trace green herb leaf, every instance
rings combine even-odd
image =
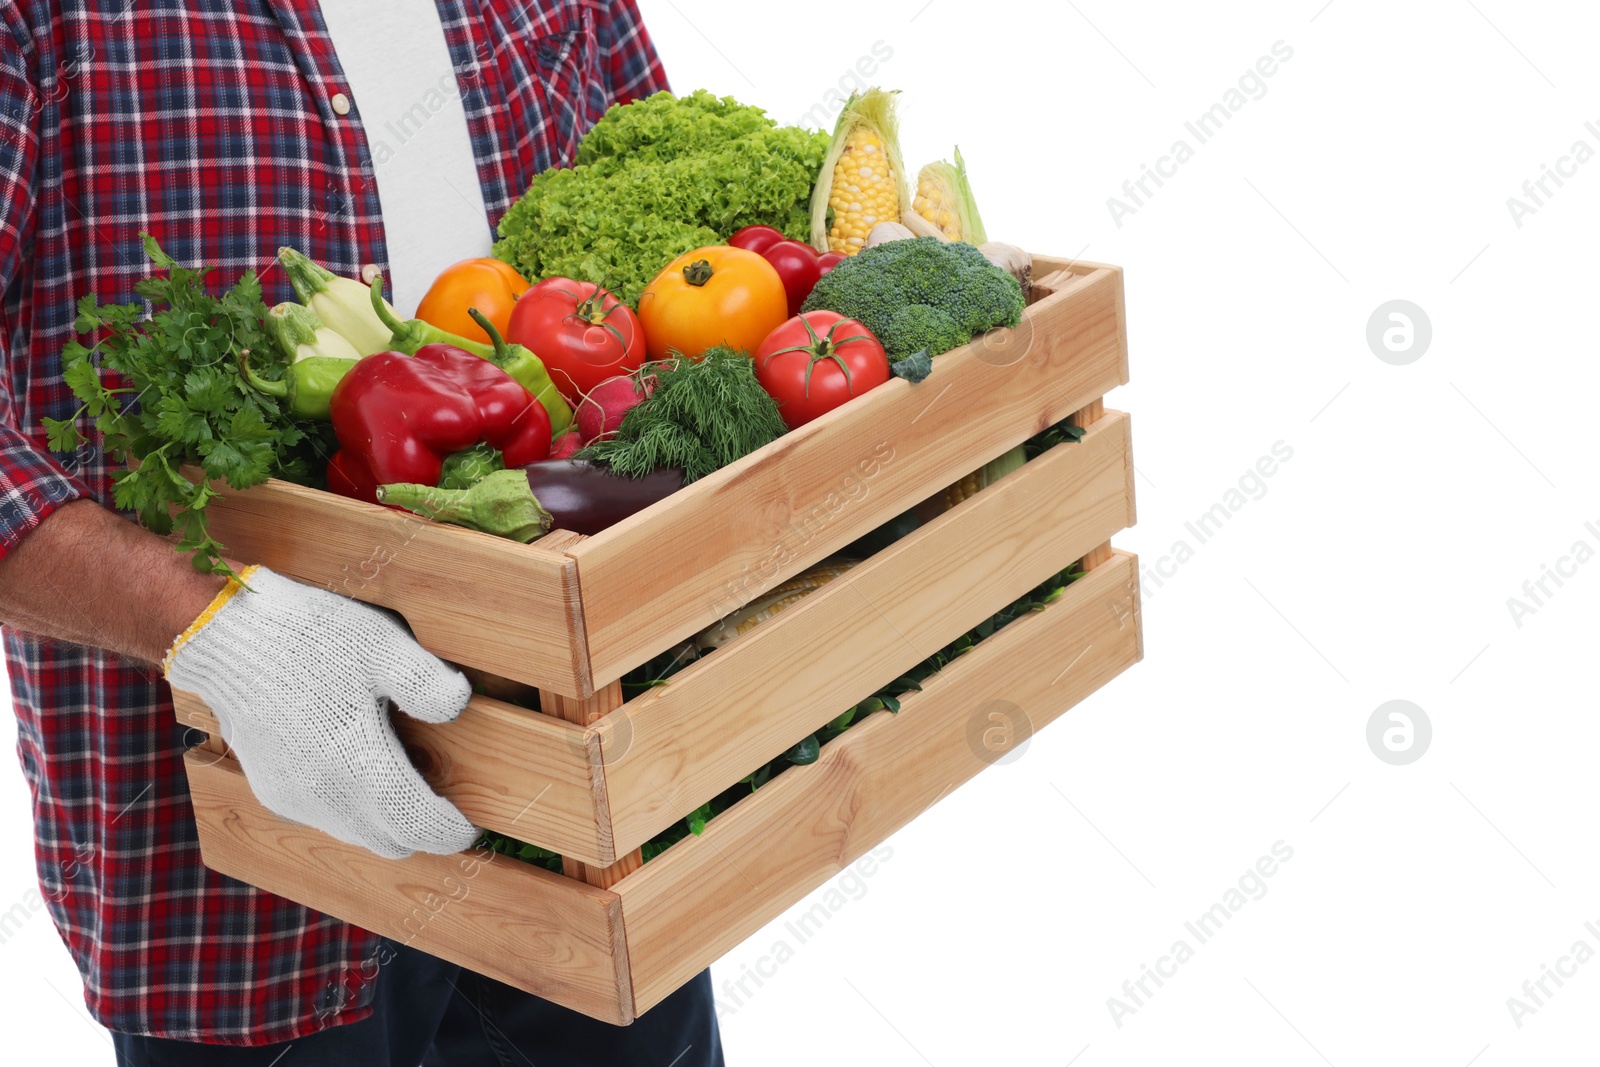
[[[890,368],[893,375],[904,379],[914,384],[922,383],[932,372],[932,360],[925,348],[903,358],[892,362]]]
[[[106,455],[116,462],[140,461],[139,468],[118,473],[113,485],[113,502],[158,533],[179,532],[178,550],[195,552],[195,566],[204,571],[230,573],[221,546],[206,533],[205,510],[215,495],[208,486],[191,482],[178,468],[199,463],[207,475],[242,489],[275,476],[306,482],[323,467],[327,426],[296,421],[275,400],[252,389],[238,370],[239,352],[245,348],[278,356],[274,347],[264,343],[262,288],[252,271],[218,296],[206,291],[207,268],[183,268],[145,233],[145,251],[159,271],[135,284],[134,291],[150,303],[149,316],[143,304],[101,305],[93,293],[79,299],[74,329],[80,334],[103,331],[93,350],[74,339],[63,348],[63,380],[94,420]],[[51,446],[76,447],[79,434],[70,420],[46,420]],[[256,361],[257,370],[268,376],[279,376],[286,366],[280,358]]]
[[[74,421],[70,419],[59,420],[44,416],[42,421],[46,431],[48,448],[55,452],[66,452],[75,450],[82,444],[83,438]]]
[[[614,437],[582,449],[577,457],[602,462],[618,475],[637,478],[665,468],[683,469],[686,484],[732,463],[782,435],[787,430],[774,400],[760,385],[747,354],[722,345],[708,350],[699,361],[675,358],[648,366],[641,372],[655,378],[655,391],[627,413]]]

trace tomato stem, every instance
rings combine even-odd
[[[835,341],[833,334],[847,320],[841,319],[831,325],[826,336],[819,335],[805,314],[800,319],[811,339],[810,343],[788,346],[769,353],[763,362],[763,367],[777,355],[800,351],[807,352],[810,356],[804,378],[804,396],[809,400],[809,386],[814,366],[822,360],[831,359],[836,363],[844,375],[852,396],[854,395],[852,374],[849,367],[838,353],[838,349],[849,343],[872,340],[868,334],[856,335]]]
[[[687,284],[697,287],[702,287],[713,277],[713,268],[707,259],[699,259],[684,267],[682,271]]]

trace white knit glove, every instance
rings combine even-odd
[[[340,595],[290,580],[260,566],[240,571],[249,590],[233,582],[173,644],[163,665],[171,686],[198,694],[211,707],[257,798],[273,812],[389,858],[401,858],[416,850],[447,855],[470,848],[478,834],[455,806],[432,791],[410,761],[387,716],[391,699],[412,718],[428,722],[448,722],[461,713],[472,693],[468,679],[419,646],[395,616]]]

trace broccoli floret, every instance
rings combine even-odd
[[[1018,282],[1009,273],[993,265],[973,246],[926,237],[887,242],[848,258],[822,277],[804,304],[803,310],[829,309],[858,320],[876,335],[891,359],[902,358],[925,348],[931,356],[962,346],[974,336],[992,328],[1019,324],[1025,302]]]
[[[873,331],[891,358],[900,358],[899,353],[909,354],[925,349],[932,355],[951,350],[966,343],[973,335],[946,311],[925,304],[907,304],[894,313],[883,332]]]

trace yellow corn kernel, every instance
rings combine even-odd
[[[840,116],[829,152],[822,165],[811,202],[813,245],[820,251],[832,251],[852,255],[862,250],[873,227],[884,222],[899,222],[911,203],[898,145],[893,93],[874,88],[851,98]]]
[[[833,212],[833,222],[829,230],[829,247],[831,251],[852,254],[862,248],[871,230],[878,222],[899,220],[901,213],[897,181],[888,164],[883,139],[870,127],[861,125],[850,134],[835,169],[829,205]]]
[[[929,164],[918,173],[917,189],[912,204],[912,211],[935,227],[949,240],[981,245],[987,240],[959,149],[956,149],[954,165],[942,161]]]
[[[729,615],[696,636],[693,643],[702,650],[716,649],[750,630],[849,570],[855,564],[856,560],[830,560],[818,564],[778,585],[751,603]]]
[[[947,488],[939,497],[944,511],[952,508],[1023,466],[1026,461],[1026,454],[1022,446],[1017,446],[969,474]]]
[[[979,468],[944,490],[943,499],[945,509],[953,508],[964,500],[974,495],[984,488],[985,472],[984,468]]]
[[[791,593],[784,597],[767,603],[756,613],[740,620],[734,627],[735,635],[741,635],[780,612],[786,607],[804,598],[812,590],[808,589]]]

